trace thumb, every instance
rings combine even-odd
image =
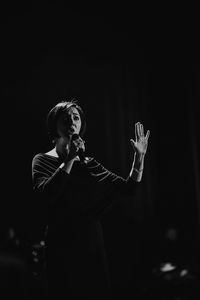
[[[134,149],[136,148],[136,142],[132,139],[130,139],[131,144]]]

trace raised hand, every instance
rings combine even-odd
[[[148,129],[146,135],[144,134],[144,130],[143,126],[140,122],[136,122],[138,123],[135,123],[135,140],[132,139],[130,140],[134,150],[138,155],[145,155],[145,154],[147,150],[148,144],[148,140],[150,133],[150,132]]]

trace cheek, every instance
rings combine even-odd
[[[81,121],[78,126],[79,130],[81,129],[81,124],[82,126]]]
[[[62,124],[58,124],[57,129],[57,133],[58,131],[59,136],[62,136],[65,132],[66,129],[64,125]]]

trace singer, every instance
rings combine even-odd
[[[122,198],[132,194],[134,199],[134,192],[141,181],[144,165],[144,160],[148,145],[149,129],[145,136],[143,125],[139,122],[135,124],[135,139],[130,140],[134,153],[134,157],[130,172],[126,179],[108,170],[92,157],[85,155],[85,143],[83,139],[86,128],[86,120],[82,109],[76,100],[61,101],[52,108],[47,115],[47,128],[50,139],[53,144],[53,149],[46,153],[39,153],[34,156],[32,162],[32,180],[34,193],[46,207],[48,219],[46,234],[46,269],[48,285],[48,299],[81,299],[94,300],[111,299],[111,292],[109,278],[109,273],[104,246],[103,234],[100,220],[104,213],[115,204],[115,196],[120,194]]]

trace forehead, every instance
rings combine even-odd
[[[67,109],[66,109],[61,113],[59,118],[62,118],[68,115],[68,116],[71,115],[79,115],[80,117],[80,114],[77,108],[75,107],[71,107]]]
[[[64,113],[69,114],[76,114],[80,115],[80,114],[77,108],[75,107],[71,107]]]

